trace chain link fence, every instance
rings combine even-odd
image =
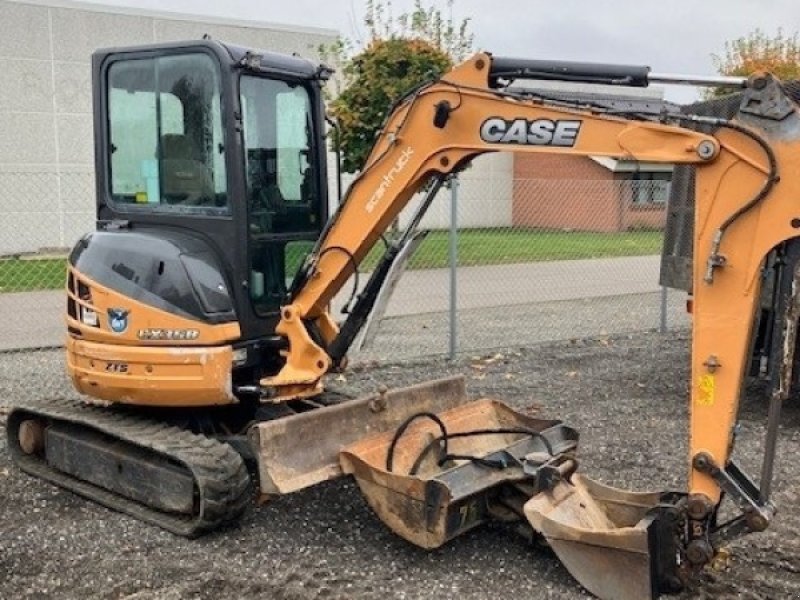
[[[497,348],[529,345],[538,342],[687,326],[685,295],[671,290],[665,297],[659,285],[659,263],[669,182],[659,179],[568,180],[489,178],[466,172],[457,184],[441,189],[419,227],[427,233],[409,262],[385,310],[370,326],[370,343],[351,352],[355,360],[399,360],[439,354],[484,353]],[[26,360],[45,364],[55,386],[63,386],[61,348],[64,337],[64,277],[66,254],[78,238],[94,226],[94,185],[91,173],[51,173],[1,172],[0,179],[0,377],[4,368],[18,368],[19,357],[11,367],[7,356],[24,353]],[[416,199],[395,225],[400,231],[409,221]],[[369,271],[378,254],[369,256],[362,270]],[[341,318],[341,300],[334,305],[335,317]],[[342,296],[349,295],[349,283],[344,286]]]
[[[48,348],[62,346],[65,333],[63,315],[65,303],[62,290],[65,284],[65,257],[69,249],[82,234],[94,228],[94,181],[91,172],[79,171],[59,173],[23,170],[0,171],[0,352]]]
[[[421,227],[429,230],[397,286],[381,320],[371,324],[373,343],[355,353],[356,357],[390,359],[435,354],[480,353],[499,348],[529,345],[538,342],[581,338],[647,330],[665,330],[689,327],[685,294],[659,286],[660,259],[670,182],[661,175],[654,179],[640,174],[640,178],[593,180],[516,179],[505,182],[464,177],[455,188],[440,191]],[[409,217],[399,219],[401,228]]]

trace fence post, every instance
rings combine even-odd
[[[450,268],[449,289],[449,359],[454,360],[458,349],[457,331],[457,279],[458,257],[457,239],[458,227],[457,218],[458,196],[458,191],[459,181],[457,175],[453,175],[450,180],[451,186],[451,208],[449,238],[449,264]]]
[[[661,286],[660,305],[660,319],[659,332],[663,334],[667,332],[667,300],[668,290],[667,286]]]

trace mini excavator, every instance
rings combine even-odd
[[[15,406],[8,417],[9,451],[21,470],[177,534],[193,537],[237,519],[249,501],[252,480],[263,497],[289,493],[344,474],[353,475],[372,509],[393,531],[423,548],[433,548],[492,518],[515,522],[543,536],[576,579],[600,599],[635,600],[678,590],[731,538],[766,529],[773,517],[770,489],[781,408],[791,382],[800,299],[800,269],[790,274],[781,318],[781,383],[771,397],[762,471],[758,485],[732,460],[740,389],[749,352],[765,257],[778,246],[800,235],[800,113],[780,82],[767,73],[744,79],[656,74],[644,67],[513,59],[478,53],[443,76],[412,89],[391,108],[367,161],[330,219],[328,211],[323,84],[332,71],[306,60],[204,40],[98,51],[93,56],[97,225],[70,253],[66,286],[67,364],[73,384],[90,401],[51,400]],[[461,379],[446,379],[354,399],[324,391],[323,376],[346,365],[346,353],[374,307],[375,299],[415,246],[420,219],[443,183],[481,154],[502,151],[598,156],[694,167],[693,307],[688,489],[681,492],[629,492],[605,486],[576,473],[578,433],[560,422],[530,418],[493,399],[468,400]],[[654,81],[739,87],[738,111],[727,119],[582,98],[577,102],[511,86],[524,78],[643,87]],[[381,237],[413,195],[427,191],[405,230],[390,240]],[[386,251],[363,287],[356,280],[361,262],[383,238]],[[329,310],[331,300],[355,279],[345,320],[337,324]],[[723,497],[730,517],[720,518]]]

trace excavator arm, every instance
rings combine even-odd
[[[320,391],[320,378],[342,358],[354,332],[347,322],[339,330],[326,308],[376,242],[411,199],[431,179],[438,181],[463,168],[479,154],[502,151],[559,153],[584,156],[602,156],[642,161],[672,163],[705,163],[718,157],[720,146],[714,137],[672,125],[609,115],[602,112],[562,106],[502,91],[498,79],[511,66],[509,59],[494,60],[489,54],[478,54],[439,80],[412,91],[392,109],[359,177],[353,182],[341,207],[325,229],[298,280],[293,284],[290,303],[284,307],[277,332],[289,340],[285,366],[277,375],[261,381],[276,400],[313,395]]]
[[[764,74],[747,82],[739,117],[733,121],[668,113],[649,115],[611,111],[595,105],[580,105],[504,90],[500,82],[508,78],[559,74],[557,69],[478,54],[442,78],[412,91],[394,107],[360,175],[350,187],[344,204],[327,227],[293,288],[277,331],[289,340],[285,366],[277,375],[261,380],[277,400],[318,394],[322,375],[339,364],[370,306],[369,297],[385,270],[379,266],[352,313],[340,328],[335,324],[326,307],[414,194],[433,178],[433,191],[450,174],[460,170],[479,154],[490,152],[555,153],[696,166],[694,298],[690,412],[690,469],[688,494],[676,496],[646,496],[620,492],[588,481],[535,495],[524,508],[530,522],[545,536],[576,577],[601,597],[641,597],[619,593],[626,577],[618,573],[608,592],[595,584],[605,575],[579,576],[601,563],[599,554],[589,562],[572,559],[596,554],[597,547],[623,549],[627,556],[651,556],[642,569],[656,574],[655,562],[673,563],[679,553],[683,567],[693,569],[710,562],[719,543],[738,534],[766,529],[773,513],[769,492],[780,406],[790,382],[800,298],[800,274],[786,305],[782,394],[773,397],[761,481],[759,487],[731,461],[739,402],[765,258],[780,242],[796,236],[800,223],[794,200],[800,196],[800,178],[779,179],[779,172],[800,173],[799,124],[796,106],[785,98],[779,82]],[[613,526],[613,514],[633,514],[652,503],[650,525]],[[718,509],[724,492],[741,508],[738,517],[718,525]],[[615,78],[625,85],[647,85],[648,70],[629,69]],[[670,587],[653,575],[652,595]],[[597,73],[583,73],[584,80],[594,80]],[[606,509],[586,509],[604,504]]]

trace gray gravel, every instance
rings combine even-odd
[[[239,526],[193,541],[183,540],[109,511],[24,475],[9,464],[4,441],[0,441],[0,597],[119,598],[346,598],[588,598],[546,548],[529,545],[500,525],[480,528],[438,550],[427,553],[393,536],[371,513],[350,480],[331,482],[248,510]],[[635,489],[680,487],[685,483],[687,335],[638,334],[553,344],[448,362],[440,359],[410,364],[366,364],[353,368],[344,384],[352,391],[371,392],[380,384],[403,385],[451,373],[465,373],[472,396],[492,395],[545,417],[559,417],[582,431],[582,472],[609,483]],[[794,458],[800,451],[800,404],[788,405],[781,439],[775,498],[781,509],[772,530],[733,544],[730,571],[707,575],[698,588],[684,594],[683,598],[800,598],[800,541],[794,532],[800,527],[800,468]],[[0,356],[0,398],[7,402],[52,391],[52,383],[42,387],[40,374],[62,369],[60,351]],[[755,386],[743,406],[738,452],[747,471],[756,471],[766,407]],[[59,387],[69,393],[63,378]]]
[[[659,328],[661,296],[658,292],[497,306],[474,309],[459,309],[457,316],[457,347],[460,352],[480,352],[495,348],[532,345],[538,343],[651,330]],[[414,359],[421,356],[447,353],[449,348],[450,320],[447,312],[432,312],[399,317],[387,317],[382,320],[373,344],[361,352],[351,352],[351,356],[358,360],[377,359],[381,360]],[[685,307],[686,294],[670,291],[666,307],[667,326],[669,330],[687,329],[690,324]]]

